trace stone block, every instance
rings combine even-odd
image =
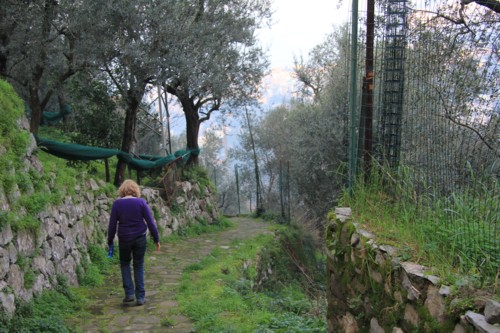
[[[0,303],[3,309],[7,314],[7,315],[12,316],[14,313],[16,309],[15,304],[15,298],[13,294],[9,294],[2,292],[0,292]]]
[[[472,324],[477,331],[477,332],[482,333],[500,333],[500,327],[497,325],[493,325],[488,323],[483,315],[469,311],[465,314],[465,316],[468,322]]]
[[[347,333],[355,333],[359,332],[359,328],[357,322],[355,318],[351,313],[347,312],[340,320],[340,324],[342,328],[342,332]]]
[[[500,303],[496,301],[492,300],[487,300],[489,301],[486,301],[484,313],[486,321],[490,324],[500,324]]]
[[[436,286],[430,285],[427,291],[427,297],[424,304],[428,310],[430,315],[434,318],[440,323],[444,323],[446,320],[446,316],[445,312],[446,308],[444,297],[440,295],[439,290]]]
[[[63,238],[57,236],[53,239],[49,241],[52,251],[52,258],[56,263],[64,259],[65,255],[65,247]]]
[[[0,248],[0,281],[8,274],[10,265],[10,259],[8,250],[1,247]]]
[[[28,256],[32,254],[35,250],[36,241],[35,240],[35,236],[33,232],[26,230],[20,230],[17,232],[16,243],[18,252],[24,255]]]
[[[24,275],[21,271],[20,267],[18,265],[14,264],[10,266],[9,273],[7,274],[7,278],[6,280],[7,284],[13,291],[15,295],[19,295],[24,286]]]
[[[380,326],[377,319],[376,318],[372,318],[370,321],[370,326],[369,333],[385,333],[385,332],[384,328]]]
[[[45,257],[41,256],[38,256],[34,258],[32,263],[32,267],[35,272],[40,272],[40,273],[45,275],[47,274],[46,267],[46,261]]]
[[[2,226],[0,232],[0,246],[3,246],[11,242],[14,236],[13,237],[13,233],[10,224],[5,224],[7,225]]]
[[[418,327],[420,323],[420,318],[417,312],[413,306],[407,303],[404,312],[404,321],[410,324],[411,325],[409,326]]]
[[[456,324],[453,331],[451,332],[454,333],[465,333],[467,332],[463,325],[459,323],[460,324]]]
[[[335,212],[336,218],[342,222],[342,223],[351,218],[352,214],[351,209],[350,207],[337,207],[336,209],[335,207]]]

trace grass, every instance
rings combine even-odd
[[[188,237],[200,235],[202,234],[226,230],[233,227],[234,225],[228,218],[224,217],[220,217],[220,219],[215,221],[211,224],[203,223],[191,223],[187,225],[180,226],[176,233],[174,233],[167,237],[161,239],[161,241],[165,243],[175,243]]]
[[[85,300],[77,295],[68,285],[66,279],[62,276],[57,276],[57,287],[53,290],[45,291],[30,302],[18,302],[16,305],[16,311],[10,319],[4,312],[0,312],[0,332],[20,333],[25,332],[41,332],[64,333],[75,332],[72,328],[67,326],[64,322],[65,318],[69,318],[80,310],[85,305]]]
[[[395,246],[400,249],[400,258],[422,264],[433,269],[431,273],[444,279],[447,283],[454,284],[460,275],[467,276],[468,280],[479,287],[492,286],[495,294],[499,292],[496,286],[500,267],[498,252],[498,239],[494,237],[495,226],[498,222],[498,214],[494,208],[498,203],[499,183],[493,183],[488,186],[493,187],[491,191],[463,191],[459,193],[453,193],[445,197],[432,194],[420,194],[408,169],[394,175],[384,170],[380,169],[373,173],[370,183],[365,183],[363,179],[359,179],[352,195],[345,193],[339,205],[351,207],[355,219],[376,234],[379,242]],[[424,186],[428,193],[431,187]]]
[[[198,263],[192,264],[185,269],[177,295],[180,311],[195,321],[195,330],[202,332],[236,332],[240,333],[251,332],[326,332],[323,316],[319,318],[308,315],[312,307],[311,302],[298,285],[290,284],[273,292],[267,291],[258,292],[254,291],[253,281],[256,276],[256,264],[261,250],[266,246],[274,242],[274,237],[270,235],[261,235],[245,242],[235,241],[229,249],[225,250],[218,248]]]

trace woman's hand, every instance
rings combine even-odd
[[[160,252],[160,250],[161,246],[159,242],[155,244],[156,246],[156,252]]]

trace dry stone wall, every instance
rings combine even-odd
[[[327,317],[328,323],[328,332],[346,332],[351,333],[362,332],[379,333],[426,332],[447,332],[460,333],[465,332],[500,333],[500,303],[490,298],[488,291],[474,290],[466,286],[458,290],[454,290],[441,282],[440,278],[428,274],[426,268],[416,263],[402,261],[398,256],[398,248],[377,243],[375,236],[350,219],[351,213],[349,208],[337,208],[328,223],[326,237],[328,258],[327,263],[328,285],[327,295],[328,301]],[[477,311],[469,311],[471,307]]]
[[[76,195],[66,195],[60,204],[51,206],[38,213],[35,218],[40,228],[27,228],[19,229],[8,223],[0,223],[0,310],[12,315],[16,309],[16,300],[30,301],[34,296],[47,289],[54,288],[58,283],[58,275],[64,276],[71,285],[78,285],[78,273],[81,273],[83,261],[90,262],[88,247],[92,244],[102,247],[104,252],[106,245],[105,237],[111,205],[116,198],[106,196],[104,189],[106,184],[102,181],[82,176],[84,180],[75,190]],[[218,214],[213,194],[208,187],[201,189],[199,185],[186,182],[176,182],[175,213],[169,208],[161,197],[159,191],[151,188],[141,188],[142,196],[147,200],[154,214],[161,236],[167,236],[190,224],[202,221],[209,224],[218,219]],[[15,185],[8,193],[0,188],[0,196],[3,214],[9,212],[14,207],[21,196],[19,186]],[[36,145],[31,145],[26,156],[23,170],[8,170],[7,173],[28,172],[32,169],[43,173],[43,168],[32,152]],[[54,184],[45,184],[45,192],[48,196],[54,189]],[[25,217],[29,214],[22,208],[12,213]],[[23,188],[32,188],[33,184],[23,184]]]

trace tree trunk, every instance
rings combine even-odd
[[[189,98],[180,96],[178,96],[179,100],[180,101],[185,115],[186,123],[186,131],[187,145],[187,149],[199,149],[198,140],[200,125],[198,110]],[[188,161],[188,165],[198,165],[198,155],[191,155]]]
[[[42,120],[42,112],[43,112],[40,100],[38,93],[38,88],[31,86],[29,88],[29,106],[31,110],[30,127],[30,132],[35,134],[37,133]]]
[[[137,115],[139,104],[142,99],[143,93],[134,93],[131,88],[127,93],[127,104],[125,121],[123,135],[122,140],[121,151],[129,153],[133,150],[132,149],[135,142],[135,135]],[[115,176],[114,185],[119,186],[124,181],[126,168],[126,163],[120,160],[118,160]],[[141,90],[144,92],[144,89]]]
[[[375,0],[368,0],[367,5],[366,42],[365,73],[363,89],[364,103],[363,108],[365,117],[363,126],[364,130],[364,143],[363,156],[365,177],[366,181],[370,175],[373,153],[373,103],[374,63],[374,45],[375,13]]]
[[[256,182],[256,215],[261,216],[264,212],[264,208],[263,208],[261,188],[259,170],[257,157],[253,135],[251,128],[250,117],[247,109],[245,106],[245,113],[247,121],[249,132],[252,149],[253,153],[254,163],[254,167]]]
[[[43,111],[52,92],[48,92],[46,97],[42,101],[39,96],[40,81],[41,81],[45,69],[47,57],[47,43],[42,43],[41,47],[37,48],[38,55],[31,77],[31,81],[28,87],[30,98],[29,104],[32,112],[30,123],[30,129],[31,133],[37,133],[42,120]],[[55,15],[55,9],[57,5],[57,0],[46,1],[44,7],[44,14],[41,29],[42,35],[45,39],[49,40],[50,32],[52,27],[51,23],[53,22]]]

